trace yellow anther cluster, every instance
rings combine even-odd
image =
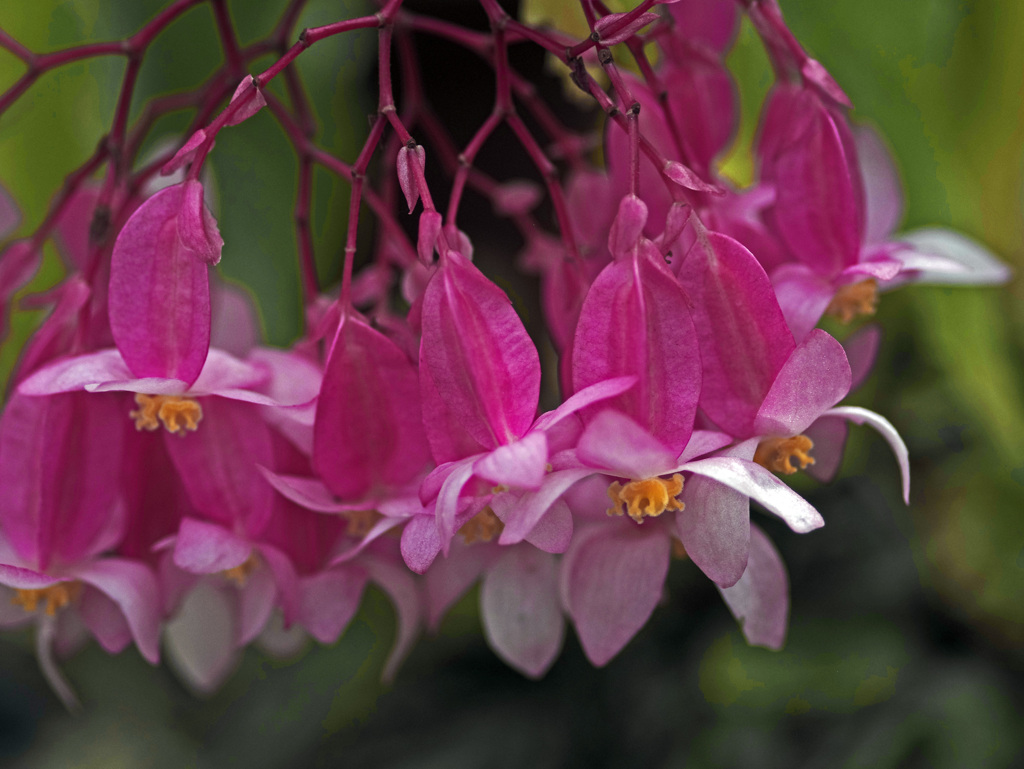
[[[461,526],[459,531],[465,543],[470,544],[478,541],[483,542],[490,542],[503,531],[504,525],[490,507],[486,507]]]
[[[195,431],[202,418],[202,409],[199,403],[192,399],[179,396],[159,395],[149,395],[138,393],[135,397],[135,401],[139,408],[130,412],[130,416],[134,419],[136,429],[152,431],[158,429],[161,422],[169,432],[184,436],[187,431]]]
[[[259,559],[255,552],[254,552],[242,563],[237,566],[224,570],[221,573],[226,579],[237,584],[240,587],[244,587],[250,574],[259,566]]]
[[[848,324],[857,317],[874,315],[877,309],[878,299],[877,283],[872,277],[865,280],[842,286],[833,297],[826,310],[826,314],[836,317],[842,324]]]
[[[803,434],[787,438],[774,438],[763,441],[758,445],[754,457],[755,462],[774,472],[789,475],[793,474],[798,470],[793,464],[794,458],[800,465],[800,469],[805,469],[816,462],[808,453],[813,447],[813,442]]]
[[[684,505],[676,498],[683,488],[683,477],[677,473],[669,479],[657,477],[628,482],[625,486],[615,481],[609,486],[608,494],[615,506],[608,510],[608,515],[623,515],[623,504],[626,512],[636,523],[642,523],[644,517],[657,517],[667,510],[679,511],[684,509]]]
[[[374,510],[367,509],[349,511],[344,514],[347,520],[346,534],[353,537],[364,537],[382,517],[380,513]]]
[[[33,613],[41,603],[45,603],[45,611],[47,615],[54,616],[58,610],[70,604],[81,592],[81,583],[74,581],[58,583],[41,589],[17,589],[12,599],[13,604],[22,606],[26,612]]]

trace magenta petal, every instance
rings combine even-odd
[[[399,666],[409,652],[419,630],[421,622],[420,608],[422,601],[417,585],[412,576],[401,564],[380,558],[367,558],[365,565],[372,581],[383,589],[393,602],[397,617],[397,629],[395,641],[384,666],[382,677],[384,681],[389,682],[393,680]]]
[[[419,400],[419,381],[415,366],[392,341],[357,318],[344,315],[328,359],[318,402],[314,432],[313,466],[329,488],[341,498],[359,498],[374,490],[400,486],[419,474],[430,460]]]
[[[475,439],[459,422],[439,392],[427,366],[421,365],[419,369],[420,385],[424,426],[434,460],[439,466],[474,455],[487,452],[488,448]]]
[[[16,589],[42,589],[64,581],[70,581],[73,577],[56,577],[29,569],[12,565],[0,564],[0,584]]]
[[[738,24],[738,8],[736,4],[719,0],[681,0],[670,7],[669,12],[681,29],[686,30],[687,37],[709,46],[715,51],[724,52],[735,34]]]
[[[751,498],[782,519],[797,533],[805,533],[823,526],[825,522],[814,508],[768,470],[755,463],[728,457],[713,457],[684,464],[678,469],[695,473],[715,480]]]
[[[645,624],[660,599],[669,563],[669,537],[661,530],[651,527],[640,528],[629,525],[598,525],[579,533],[562,563],[565,588],[566,607],[574,622],[586,656],[596,666],[603,666],[612,659]]]
[[[781,558],[769,539],[758,527],[752,525],[750,535],[750,552],[746,570],[740,580],[733,586],[719,589],[730,611],[740,624],[748,644],[779,650],[784,644],[787,629],[789,609],[789,588],[787,574]]]
[[[858,389],[865,381],[873,368],[881,341],[882,331],[880,326],[876,324],[870,324],[862,327],[845,339],[843,344],[851,370],[851,391]]]
[[[547,437],[543,431],[532,431],[521,439],[495,449],[476,462],[474,466],[475,475],[493,483],[516,488],[535,489],[539,488],[545,476],[548,457],[548,444]]]
[[[246,75],[236,88],[229,103],[229,107],[245,99],[235,110],[226,123],[226,125],[237,125],[257,113],[267,103],[261,89],[257,86],[256,81],[252,76]]]
[[[869,410],[857,407],[838,407],[825,412],[824,416],[838,416],[859,425],[867,424],[875,429],[889,444],[898,462],[902,480],[902,495],[905,503],[909,505],[910,478],[909,457],[906,445],[893,425],[886,419],[880,415]]]
[[[676,457],[672,451],[634,421],[620,412],[608,410],[602,412],[591,421],[580,438],[577,449],[580,460],[589,465],[621,476],[639,480],[662,474],[674,465]]]
[[[359,606],[367,578],[363,570],[356,567],[338,567],[320,573],[302,580],[300,585],[301,599],[301,608],[298,621],[315,639],[324,644],[334,643],[351,620]]]
[[[572,351],[573,389],[578,392],[589,386],[620,376],[641,376],[635,386],[601,404],[624,412],[677,454],[685,447],[691,431],[701,388],[701,365],[696,332],[688,310],[689,299],[675,277],[644,256],[612,263],[603,270],[590,288],[582,309]],[[597,407],[584,413],[593,414]]]
[[[423,332],[420,368],[427,367],[437,391],[454,417],[473,438],[488,449],[512,442],[525,434],[535,419],[540,386],[540,366],[537,352],[509,298],[465,258],[453,252],[444,260],[426,289],[423,306]]]
[[[155,576],[147,566],[139,562],[112,558],[104,558],[76,568],[74,574],[77,578],[101,591],[116,603],[126,619],[136,644],[143,657],[153,665],[159,661],[159,641],[161,614],[160,597]]]
[[[224,242],[219,232],[216,221],[204,203],[204,189],[202,183],[197,180],[185,181],[181,207],[177,221],[178,235],[185,248],[193,252],[206,263],[213,266],[219,263]]]
[[[636,195],[630,194],[623,197],[619,205],[617,214],[611,225],[608,241],[608,249],[617,259],[627,255],[637,243],[642,234],[648,215],[647,207]]]
[[[248,541],[240,538],[221,526],[191,518],[184,518],[181,522],[176,540],[173,558],[175,565],[184,570],[196,574],[207,574],[219,572],[239,566],[249,558],[252,552],[252,544]]]
[[[487,642],[503,660],[527,676],[537,678],[544,674],[554,661],[563,643],[565,628],[557,587],[557,564],[555,558],[530,547],[522,546],[509,549],[485,575],[480,592],[481,617]]]
[[[794,351],[780,371],[758,411],[754,424],[754,432],[760,436],[791,436],[802,432],[827,409],[835,405],[849,392],[852,374],[845,351],[840,343],[823,330],[814,329]]]
[[[241,530],[252,538],[259,533],[269,518],[275,493],[258,470],[258,466],[270,466],[273,460],[270,433],[255,406],[221,398],[208,398],[203,402],[203,419],[196,431],[184,436],[165,434],[165,444],[193,505],[206,516],[233,530]]]
[[[180,676],[193,688],[202,693],[209,693],[216,689],[230,673],[238,658],[236,631],[234,615],[235,607],[226,589],[222,590],[206,582],[201,582],[187,595],[178,612],[167,624],[164,637],[168,661]]]
[[[183,244],[178,233],[178,220],[183,198],[182,184],[162,189],[144,202],[128,220],[115,241],[110,267],[109,312],[113,338],[134,376],[180,379],[190,384],[197,379],[206,358],[210,336],[210,301],[208,267],[197,255]]]
[[[688,556],[711,579],[721,587],[731,586],[739,580],[747,565],[750,534],[749,509],[749,497],[710,478],[694,475],[686,480],[681,498],[686,508],[676,514],[677,531]],[[751,460],[756,448],[756,441],[749,441],[728,451],[725,455]]]
[[[534,425],[534,430],[548,430],[570,415],[594,403],[611,398],[628,390],[640,380],[635,376],[624,376],[605,380],[586,387],[573,394],[554,410],[546,413],[539,417]]]
[[[777,374],[790,355],[795,345],[767,276],[753,255],[735,240],[719,233],[709,232],[691,248],[679,277],[696,306],[694,320],[700,340],[700,354],[703,370],[703,385],[699,404],[718,427],[738,438],[752,437],[754,417]]]

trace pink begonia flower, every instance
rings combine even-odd
[[[660,598],[678,521],[699,514],[705,527],[723,529],[716,534],[742,556],[742,568],[726,588],[738,583],[747,567],[750,531],[745,509],[737,516],[734,496],[757,501],[799,533],[809,532],[825,523],[815,509],[763,467],[743,458],[724,455],[694,458],[721,447],[725,436],[698,431],[687,448],[679,455],[627,416],[612,410],[602,412],[590,422],[579,441],[578,456],[585,464],[609,476],[627,480],[611,482],[602,504],[600,496],[569,498],[575,514],[588,521],[578,532],[564,559],[562,573],[564,602],[589,659],[598,666],[608,663],[646,622]],[[777,585],[752,591],[746,613],[763,617],[775,629],[779,623],[779,602],[756,604],[757,595],[778,595]],[[733,495],[715,491],[695,496],[685,509],[677,497],[694,478],[712,480]],[[700,537],[688,537],[687,552],[703,545]],[[757,635],[752,642],[763,643],[776,635]],[[601,485],[595,480],[588,485],[600,495]],[[676,521],[663,513],[677,511]],[[693,504],[703,505],[701,510],[690,509]],[[777,581],[777,573],[767,576]]]
[[[423,297],[420,378],[425,428],[438,467],[425,481],[420,495],[425,504],[436,500],[435,519],[441,549],[447,552],[451,538],[466,519],[459,519],[460,512],[471,517],[483,509],[493,492],[485,488],[471,495],[480,502],[466,514],[473,503],[459,498],[472,479],[510,489],[535,492],[553,481],[547,472],[551,450],[549,435],[566,417],[593,402],[616,395],[632,385],[634,377],[622,377],[579,392],[560,407],[535,420],[540,388],[540,366],[537,352],[507,296],[459,253],[445,254]],[[402,538],[406,551],[412,547],[411,539],[421,530],[417,526],[407,529]],[[535,526],[546,510],[519,516]]]
[[[149,567],[138,561],[105,555],[118,545],[126,524],[120,481],[125,425],[117,416],[118,404],[112,399],[94,399],[84,394],[68,394],[39,399],[15,393],[9,400],[0,423],[0,529],[0,584],[14,590],[13,600],[31,614],[37,612],[40,664],[55,690],[70,707],[75,699],[53,662],[51,646],[59,635],[64,607],[71,607],[100,644],[110,652],[119,652],[133,639],[144,658],[155,664],[159,657],[158,640],[161,611],[156,580]]]
[[[823,104],[815,93],[789,85],[777,85],[765,107],[759,152],[762,166],[762,182],[775,188],[776,197],[765,217],[792,258],[785,264],[768,264],[779,301],[797,340],[802,339],[826,312],[847,323],[857,316],[874,314],[879,292],[909,282],[949,284],[991,284],[1005,282],[1010,271],[980,245],[960,234],[940,229],[925,229],[892,239],[902,211],[901,187],[883,143],[870,129],[851,130],[843,114]]]

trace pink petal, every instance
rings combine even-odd
[[[1012,270],[983,245],[960,233],[940,228],[925,228],[901,235],[900,239],[911,245],[911,255],[926,255],[944,258],[953,264],[945,269],[922,268],[914,278],[914,282],[939,285],[998,285],[1010,280]],[[906,251],[898,252],[895,256],[912,265]],[[960,269],[953,269],[958,265]]]
[[[437,496],[435,519],[443,550],[447,554],[450,541],[456,530],[456,519],[460,509],[459,497],[474,473],[474,457],[457,464],[442,486]]]
[[[660,599],[669,563],[669,539],[663,531],[651,526],[641,528],[624,521],[614,521],[615,525],[596,525],[578,534],[562,563],[565,588],[566,607],[575,625],[585,653],[592,664],[599,667],[608,663],[645,624]]]
[[[76,357],[59,359],[40,369],[21,382],[18,387],[18,392],[33,396],[49,395],[85,389],[89,385],[111,381],[135,379],[125,364],[119,352],[115,349],[106,349]],[[187,387],[186,383],[178,381],[182,391]]]
[[[176,616],[167,623],[165,634],[165,646],[169,663],[190,687],[201,693],[211,693],[227,678],[239,658],[234,617],[235,607],[226,590],[219,589],[206,582],[201,582],[186,597]]]
[[[529,214],[540,202],[544,198],[542,188],[534,182],[526,179],[514,179],[501,184],[496,188],[492,199],[495,210],[500,216],[513,217]]]
[[[443,218],[437,211],[422,211],[419,221],[417,243],[417,254],[421,262],[427,265],[431,263],[438,236],[442,230]]]
[[[618,409],[636,421],[677,454],[685,446],[691,432],[701,385],[700,357],[697,335],[688,310],[689,300],[674,276],[644,256],[614,263],[605,268],[592,285],[582,308],[572,352],[573,389],[577,392],[603,381],[622,376],[641,376],[640,381],[621,395],[607,400],[600,406]],[[593,416],[596,407],[583,412]]]
[[[557,587],[557,563],[555,558],[529,547],[522,546],[508,549],[502,557],[485,575],[480,592],[481,617],[487,642],[501,658],[528,677],[538,678],[544,674],[558,655],[564,638],[565,628]]]
[[[845,351],[840,343],[823,330],[814,329],[793,352],[780,371],[759,409],[754,424],[754,432],[761,436],[791,436],[802,432],[826,410],[842,400],[849,392],[852,374]]]
[[[210,335],[210,304],[208,268],[198,255],[183,244],[178,234],[178,219],[183,199],[183,185],[176,185],[161,190],[142,204],[129,219],[115,241],[111,262],[109,301],[110,322],[114,340],[134,376],[181,379],[190,385],[198,376],[206,359]]]
[[[206,263],[213,266],[219,263],[224,242],[219,232],[216,221],[204,203],[204,187],[197,179],[184,182],[181,207],[177,221],[178,235],[185,248],[193,252]]]
[[[509,545],[517,543],[530,536],[562,494],[581,479],[594,473],[590,468],[554,471],[549,473],[540,489],[519,495],[499,495],[492,499],[492,507],[505,524],[499,540],[501,545]]]
[[[806,533],[824,525],[824,521],[815,509],[768,470],[755,463],[728,457],[714,457],[695,461],[679,466],[679,470],[692,472],[710,478],[739,492],[758,502],[767,509],[781,518],[797,533]]]
[[[618,395],[626,391],[639,381],[637,377],[631,375],[604,380],[595,384],[585,387],[572,395],[553,411],[547,412],[536,420],[533,430],[548,430],[570,415],[592,404]]]
[[[500,552],[498,548],[484,543],[475,543],[466,545],[457,540],[453,545],[449,556],[435,562],[425,571],[423,583],[426,594],[427,626],[431,631],[436,631],[449,608],[468,591],[484,571],[494,563]]]
[[[627,416],[617,411],[607,410],[598,414],[588,425],[579,441],[578,452],[580,460],[592,467],[608,471],[612,474],[639,480],[662,474],[675,464],[675,453]]]
[[[749,497],[710,478],[694,475],[686,480],[681,498],[686,508],[676,514],[677,531],[688,556],[711,579],[721,587],[731,586],[739,580],[747,565],[750,536]],[[724,455],[752,461],[757,441],[749,441],[727,451]]]
[[[546,434],[541,431],[532,431],[521,439],[495,449],[476,462],[474,466],[474,475],[496,484],[517,488],[536,489],[540,487],[545,475],[548,458],[548,444]]]
[[[442,399],[464,429],[485,447],[492,449],[525,435],[536,415],[540,383],[540,365],[536,349],[507,296],[462,256],[453,252],[444,260],[428,286],[424,296],[421,368],[426,367]]]
[[[896,429],[889,421],[880,415],[869,410],[857,407],[838,407],[825,412],[824,416],[837,416],[859,425],[866,424],[874,428],[889,444],[898,462],[902,480],[902,495],[905,503],[909,504],[910,479],[909,456],[906,446]]]
[[[272,571],[264,566],[254,569],[247,577],[244,584],[238,587],[238,621],[237,642],[239,646],[247,645],[260,634],[269,620],[277,593],[276,583]]]
[[[0,584],[16,589],[26,589],[30,590],[46,588],[58,583],[72,580],[72,577],[56,577],[30,569],[6,564],[0,564]]]
[[[384,666],[382,677],[385,682],[393,681],[398,668],[410,650],[421,625],[421,596],[412,576],[404,566],[386,559],[376,558],[367,558],[365,565],[371,580],[385,591],[391,599],[395,607],[397,623],[396,638]]]
[[[173,559],[176,566],[193,574],[209,574],[219,572],[239,566],[251,556],[253,547],[252,543],[237,536],[221,526],[191,518],[184,518],[181,522],[176,540]]]
[[[120,653],[132,639],[131,631],[124,616],[115,602],[98,590],[84,590],[77,606],[79,617],[103,649],[110,654]]]
[[[681,29],[685,30],[688,38],[705,44],[716,51],[724,52],[735,35],[738,24],[738,9],[736,4],[719,0],[681,0],[670,7],[669,12]]]
[[[163,165],[160,172],[164,176],[168,176],[173,174],[194,158],[195,152],[207,139],[207,135],[204,129],[199,129],[193,133],[185,143],[175,154],[172,159]]]
[[[719,233],[709,232],[692,249],[683,265],[680,279],[696,307],[694,320],[699,337],[703,376],[700,404],[717,426],[738,438],[752,437],[754,416],[777,375],[794,348],[794,342],[767,276],[753,255],[735,240]]]
[[[441,550],[442,543],[434,515],[418,515],[412,517],[403,530],[401,540],[401,554],[407,566],[416,573],[423,575],[434,561]]]
[[[414,365],[392,341],[357,318],[345,315],[342,321],[328,359],[318,402],[314,432],[313,466],[329,488],[341,498],[359,498],[373,490],[399,486],[419,475],[430,460],[420,407],[418,374]]]
[[[789,586],[785,567],[778,553],[766,535],[757,526],[752,526],[750,534],[750,551],[747,567],[739,581],[730,587],[718,588],[730,611],[740,624],[748,644],[779,650],[784,644],[787,629],[789,609]]]
[[[420,389],[424,426],[434,460],[439,466],[470,456],[485,453],[488,449],[473,437],[465,427],[459,422],[438,390],[427,366],[421,365],[419,369]]]
[[[647,206],[635,195],[631,194],[623,197],[619,205],[618,212],[611,225],[608,241],[608,250],[617,258],[621,258],[631,252],[641,236],[648,216]]]
[[[572,513],[564,500],[559,499],[554,502],[527,536],[525,540],[535,547],[547,553],[556,554],[564,553],[570,545],[574,528]]]
[[[246,75],[236,88],[228,107],[244,100],[227,121],[226,125],[237,125],[255,114],[267,104],[266,100],[261,90],[252,76]]]
[[[814,464],[807,467],[805,471],[818,481],[825,483],[831,482],[837,474],[843,458],[843,454],[848,433],[848,428],[845,420],[839,417],[824,416],[816,421],[803,432],[813,443]]]
[[[363,570],[356,567],[337,567],[303,579],[300,586],[301,596],[301,608],[298,621],[318,641],[325,644],[334,643],[348,625],[359,606],[367,578]]]
[[[886,242],[898,226],[903,214],[903,200],[902,185],[891,154],[882,137],[872,126],[858,125],[853,128],[860,171],[864,184],[866,196],[865,225],[864,242],[870,244]]]
[[[873,368],[881,341],[882,329],[878,324],[870,324],[862,327],[845,339],[843,343],[851,369],[851,391],[858,389],[866,380]]]
[[[116,603],[127,621],[133,638],[142,656],[152,664],[157,664],[159,657],[159,641],[161,617],[160,596],[155,576],[147,566],[139,562],[113,558],[103,558],[74,569],[74,576],[99,590]]]
[[[805,265],[796,263],[782,265],[772,273],[772,281],[780,308],[795,339],[799,342],[817,325],[835,294],[835,287],[831,280],[824,278]]]
[[[707,430],[695,430],[692,434],[689,442],[676,461],[679,465],[718,450],[732,443],[732,437],[722,432]]]

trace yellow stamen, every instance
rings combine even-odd
[[[250,574],[260,566],[260,560],[254,551],[245,561],[237,566],[224,570],[221,573],[226,579],[236,584],[239,588],[244,587]]]
[[[383,516],[376,510],[367,510],[358,510],[348,511],[345,515],[347,522],[346,534],[355,537],[364,537]]]
[[[758,445],[753,460],[773,472],[789,475],[793,474],[798,470],[791,461],[795,458],[800,463],[800,469],[805,469],[816,462],[808,453],[813,447],[813,442],[806,436],[802,434],[787,438],[774,438],[763,441]]]
[[[614,481],[609,487],[608,494],[615,506],[607,511],[609,515],[623,515],[622,505],[627,506],[625,511],[636,523],[642,523],[644,517],[657,517],[667,510],[674,511],[684,510],[684,505],[676,498],[683,488],[683,477],[677,473],[670,480],[656,477],[642,480],[631,481],[624,486]]]
[[[874,315],[877,309],[878,297],[877,282],[872,277],[868,279],[842,286],[833,297],[826,310],[826,314],[836,317],[842,324],[848,324],[857,317]]]
[[[163,395],[149,395],[138,393],[134,397],[139,409],[130,412],[130,416],[135,420],[136,429],[151,431],[158,429],[161,422],[168,431],[183,436],[189,431],[195,431],[202,418],[202,409],[199,403],[192,399],[179,396]]]
[[[12,598],[12,603],[23,607],[25,611],[30,613],[35,612],[41,602],[45,602],[45,611],[48,616],[54,616],[58,610],[68,605],[80,594],[82,585],[77,581],[59,583],[40,589],[16,589],[15,594]]]
[[[489,507],[485,507],[462,526],[459,531],[465,543],[470,544],[478,541],[483,542],[490,542],[503,531],[504,524]]]

